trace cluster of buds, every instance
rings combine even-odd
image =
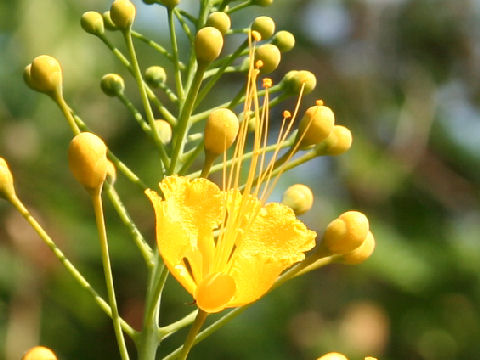
[[[375,241],[372,233],[369,228],[369,222],[367,217],[359,211],[349,211],[342,214],[336,219],[329,223],[323,236],[321,246],[328,251],[328,254],[341,255],[340,261],[346,264],[352,265],[361,263],[367,259],[373,253],[375,246]]]
[[[317,360],[348,360],[348,358],[344,355],[336,352],[333,352],[326,354],[318,358]],[[363,359],[365,360],[377,360],[376,358],[369,356],[368,356]]]

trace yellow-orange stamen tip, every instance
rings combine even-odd
[[[263,81],[263,87],[267,89],[267,88],[271,88],[273,84],[273,82],[271,78],[264,78]]]
[[[283,114],[284,119],[288,119],[291,118],[292,115],[291,114],[288,110],[284,110],[283,113]]]
[[[316,103],[317,106],[323,106],[324,104],[323,100],[317,100]]]
[[[253,30],[252,32],[251,30],[251,35],[254,41],[260,41],[261,39],[261,34],[257,31]]]
[[[262,68],[264,64],[262,60],[257,60],[255,63],[255,68],[258,69]]]

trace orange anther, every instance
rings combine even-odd
[[[291,114],[288,110],[284,110],[283,113],[284,120],[285,119],[291,118],[292,115]]]
[[[267,88],[271,88],[273,84],[273,82],[271,78],[264,78],[263,80],[262,78],[263,87],[267,89]]]
[[[323,100],[317,100],[316,103],[317,106],[323,106],[324,104]]]
[[[255,63],[255,68],[260,69],[262,67],[263,67],[264,64],[262,60],[257,60]]]
[[[251,34],[252,38],[256,41],[260,41],[261,39],[261,34],[257,31],[253,30],[252,32],[251,30]]]

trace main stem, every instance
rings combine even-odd
[[[96,223],[100,241],[102,257],[102,261],[107,289],[108,297],[112,313],[112,317],[114,329],[117,340],[119,346],[119,350],[122,360],[129,360],[129,356],[126,347],[124,338],[121,327],[119,314],[115,296],[113,281],[113,276],[109,257],[108,244],[105,224],[103,214],[103,209],[101,195],[102,190],[101,185],[92,191],[91,192],[92,200],[96,218]]]
[[[141,333],[139,335],[137,343],[138,360],[154,360],[156,355],[157,350],[161,340],[161,337],[159,333],[159,308],[161,295],[168,273],[168,271],[162,262],[158,254],[155,259],[155,265],[149,279],[147,291],[146,302],[143,324]]]

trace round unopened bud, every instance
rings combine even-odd
[[[151,87],[157,88],[166,81],[167,77],[166,73],[164,68],[160,66],[149,66],[145,71],[144,78],[148,85],[153,86]]]
[[[322,243],[332,254],[345,254],[349,253],[360,246],[367,237],[369,230],[369,223],[367,217],[363,214],[357,211],[348,211],[339,216],[338,218],[329,223],[323,237]]]
[[[273,2],[273,0],[253,0],[251,1],[252,5],[263,6],[263,7],[270,6]]]
[[[231,20],[228,14],[224,12],[212,12],[208,17],[206,24],[206,26],[214,27],[215,28],[219,30],[222,34],[223,35],[225,35],[228,30],[230,30],[231,26]]]
[[[125,86],[123,78],[120,75],[116,74],[107,74],[102,77],[100,84],[102,91],[108,96],[117,96],[123,93]]]
[[[173,8],[179,4],[180,2],[180,0],[157,0],[154,2],[157,2],[169,8]]]
[[[261,17],[256,17],[254,21],[251,26],[251,31],[256,31],[261,35],[261,39],[263,40],[267,40],[272,37],[275,31],[275,23],[271,17],[263,16],[259,16]]]
[[[334,125],[333,129],[325,141],[325,154],[330,155],[338,155],[343,153],[350,149],[352,142],[352,136],[351,131],[347,128],[341,125]]]
[[[106,11],[102,13],[102,16],[105,28],[112,31],[117,30],[117,27],[113,22],[110,15],[110,11]]]
[[[316,86],[317,82],[315,75],[308,71],[304,70],[296,71],[298,70],[292,70],[286,74],[282,82],[286,91],[295,94],[299,94],[302,87],[304,87],[303,94],[306,95],[312,92]]]
[[[167,144],[171,141],[172,135],[172,129],[170,124],[166,121],[162,119],[156,119],[154,122],[157,133],[158,131],[159,137],[160,139],[163,144]]]
[[[33,60],[29,69],[29,81],[31,87],[39,91],[48,93],[57,91],[61,89],[63,76],[61,67],[58,61],[53,57],[46,55],[42,55],[37,57]]]
[[[346,356],[342,354],[334,352],[333,352],[326,354],[316,359],[319,360],[348,360]]]
[[[289,187],[283,194],[282,203],[292,208],[296,215],[300,215],[305,213],[310,210],[313,204],[314,199],[313,194],[311,190],[308,186],[301,184],[296,184]]]
[[[233,143],[238,133],[239,123],[237,116],[230,110],[226,108],[220,108],[211,112],[205,126],[204,137],[204,142],[205,150],[213,154],[221,154],[227,150]]]
[[[136,9],[130,0],[115,0],[112,5],[110,9],[110,15],[112,20],[116,27],[122,30],[129,29],[133,23],[136,15]]]
[[[22,358],[22,360],[57,360],[57,358],[54,352],[48,348],[41,346],[36,346],[29,350]]]
[[[344,255],[343,256],[340,261],[345,264],[350,265],[355,265],[359,264],[363,262],[367,259],[373,254],[375,247],[375,241],[372,233],[369,231],[365,239],[360,246],[355,249],[351,252]]]
[[[334,126],[334,113],[329,107],[321,105],[316,105],[307,109],[299,125],[299,135],[301,138],[301,146],[308,146],[320,143],[328,137],[332,131]]]
[[[278,66],[280,62],[281,58],[281,54],[277,46],[270,44],[265,44],[258,47],[255,52],[255,61],[260,61],[264,64],[260,69],[261,74],[268,74],[274,71]]]
[[[15,191],[13,183],[13,177],[7,163],[4,158],[0,157],[0,197],[2,197],[6,199],[10,199],[15,193]]]
[[[68,155],[69,167],[74,176],[83,186],[89,190],[96,189],[102,185],[107,175],[108,170],[107,147],[103,141],[95,134],[88,132],[82,132],[74,137],[70,143],[68,151]]]
[[[209,63],[216,59],[220,54],[223,47],[223,39],[222,34],[219,30],[214,27],[209,26],[203,28],[199,30],[196,36],[195,42],[195,46],[196,56],[199,62]]]
[[[293,34],[287,31],[283,30],[276,33],[272,41],[272,43],[276,45],[278,47],[281,52],[287,52],[293,49],[295,44],[295,38]]]
[[[104,33],[104,23],[103,19],[102,14],[93,11],[89,11],[84,13],[81,17],[80,23],[82,28],[88,33],[95,35],[100,35]]]

